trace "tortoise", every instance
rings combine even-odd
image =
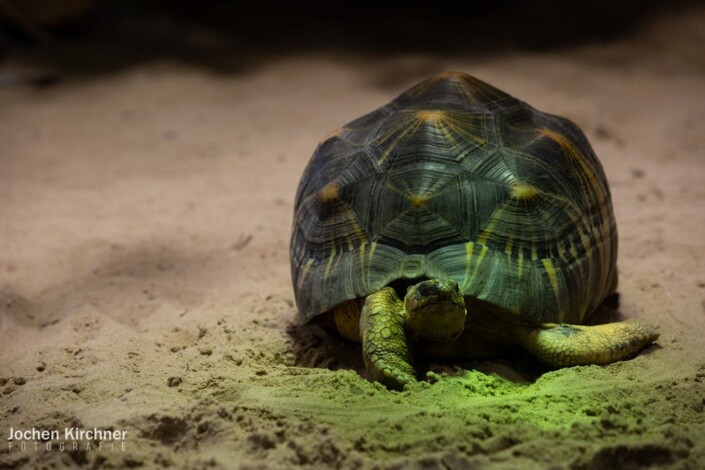
[[[545,113],[474,77],[460,72],[445,72],[417,84],[384,106],[327,135],[318,146],[303,173],[296,193],[290,253],[293,287],[300,321],[333,326],[345,338],[362,342],[363,359],[370,378],[398,390],[417,379],[412,356],[418,354],[454,358],[489,358],[517,344],[551,368],[606,363],[628,359],[659,337],[654,327],[637,319],[586,327],[584,323],[616,289],[618,236],[608,184],[602,166],[581,130],[568,119]]]

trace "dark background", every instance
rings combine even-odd
[[[448,2],[427,2],[425,6],[392,7],[386,6],[369,7],[353,1],[328,3],[317,7],[290,2],[284,6],[268,1],[241,3],[223,0],[190,1],[184,0],[0,0],[0,59],[17,60],[51,69],[57,79],[62,73],[101,74],[153,59],[167,59],[199,64],[219,72],[238,72],[282,55],[308,52],[359,53],[380,55],[424,52],[439,55],[481,56],[519,50],[552,50],[570,46],[603,42],[628,34],[645,21],[674,10],[684,9],[695,1],[617,0],[566,1],[554,0],[528,2],[516,0]],[[37,84],[52,83],[51,76],[37,77]]]

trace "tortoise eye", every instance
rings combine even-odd
[[[419,285],[419,291],[421,295],[426,296],[437,295],[440,289],[436,282],[429,281],[425,281]]]

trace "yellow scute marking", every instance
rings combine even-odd
[[[512,191],[511,196],[517,199],[524,199],[524,200],[532,198],[538,194],[537,190],[532,186],[527,184],[521,183],[517,183],[512,187]]]
[[[423,122],[434,122],[441,121],[445,119],[445,112],[438,110],[419,110],[416,115],[419,120]]]
[[[367,275],[366,277],[367,272],[365,269],[365,256],[366,246],[363,242],[363,244],[361,244],[359,249],[360,255],[360,278],[362,279],[366,279]]]
[[[504,251],[509,254],[513,253],[512,252],[513,240],[512,238],[509,238],[506,243]]]
[[[466,270],[463,282],[463,286],[464,288],[468,286],[468,282],[474,279],[485,256],[488,250],[487,246],[481,246],[479,254],[472,273],[470,273],[470,269],[472,262],[474,251],[475,244],[472,242],[468,242],[466,245]]]
[[[480,266],[488,250],[488,246],[482,245],[480,251],[475,267],[471,276],[471,279],[474,279],[476,276]],[[469,267],[469,259],[468,261],[468,269]]]
[[[309,258],[306,263],[305,263],[300,276],[298,284],[299,284],[298,288],[301,289],[305,282],[305,280],[314,261],[314,259],[313,258]]]
[[[428,198],[425,196],[418,195],[414,195],[410,197],[410,201],[412,206],[418,208],[424,207],[426,205]]]
[[[546,258],[542,258],[541,261],[548,276],[550,281],[556,302],[559,308],[559,321],[563,321],[564,314],[560,309],[560,302],[558,282],[556,274],[555,268],[551,259]]]
[[[467,287],[468,282],[470,274],[470,267],[473,255],[474,245],[473,241],[466,243],[466,268],[464,277],[463,282],[463,287]]]
[[[553,289],[557,295],[558,289],[558,284],[555,269],[553,263],[551,259],[543,258],[541,260],[544,267],[547,273]]]
[[[370,244],[369,261],[371,262],[375,250],[377,245],[377,242],[373,242]]]
[[[477,238],[477,243],[482,245],[486,244],[487,240],[493,232],[496,226],[497,220],[501,219],[503,212],[503,210],[500,206],[493,215],[491,221],[479,235]]]
[[[519,277],[521,277],[523,272],[523,250],[519,248],[518,253],[518,260],[517,269]]]
[[[327,279],[329,275],[333,262],[334,261],[336,257],[335,246],[332,246],[328,261],[326,267],[325,271],[324,276]]]
[[[322,188],[318,193],[319,197],[322,202],[329,202],[338,199],[340,192],[340,188],[338,182],[332,181],[334,182],[329,183]]]

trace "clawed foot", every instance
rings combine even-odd
[[[415,382],[415,371],[411,364],[411,357],[409,352],[405,330],[405,316],[403,303],[399,299],[393,289],[385,288],[369,296],[366,301],[362,311],[360,322],[360,330],[363,343],[362,348],[364,361],[371,379],[378,381],[392,389],[401,390],[407,384]]]
[[[532,331],[527,332],[521,336],[522,344],[545,364],[554,368],[593,364],[606,364],[630,358],[658,338],[659,334],[653,326],[639,320],[628,320],[626,321],[593,326],[560,324],[545,325]]]
[[[393,360],[398,358],[389,357],[385,360],[381,359],[373,353],[369,356],[371,362],[365,361],[366,366],[371,379],[379,382],[393,390],[403,390],[407,384],[416,383],[415,370],[408,362]]]

